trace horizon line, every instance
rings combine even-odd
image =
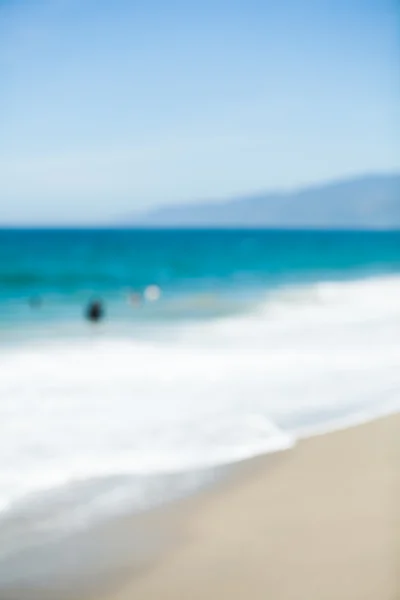
[[[207,205],[211,206],[223,203],[227,203],[237,200],[244,200],[264,195],[279,195],[286,196],[313,190],[356,181],[378,178],[400,178],[400,167],[398,170],[382,171],[369,171],[357,174],[328,179],[307,184],[285,188],[245,192],[219,198],[200,200],[188,202],[183,201],[153,206],[146,210],[136,212],[137,217],[149,215],[160,210],[167,210],[171,208],[179,208]],[[202,225],[195,226],[175,225],[143,225],[139,223],[123,224],[123,216],[113,218],[110,214],[109,220],[96,223],[92,221],[65,223],[58,222],[44,223],[31,223],[27,222],[15,223],[0,223],[0,230],[21,229],[57,229],[61,230],[84,229],[114,230],[119,229],[136,229],[141,230],[170,229],[222,229],[239,229],[294,230],[307,230],[307,228],[292,227],[264,226],[257,227],[251,226],[236,227],[229,225],[224,226]],[[309,227],[308,230],[330,230],[326,227]],[[347,230],[352,228],[342,227],[331,230]],[[131,214],[124,218],[133,218]],[[355,229],[367,230],[359,227]],[[393,230],[387,228],[383,230]],[[370,229],[374,231],[379,229]]]

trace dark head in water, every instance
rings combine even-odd
[[[86,314],[86,318],[90,321],[95,322],[97,322],[103,319],[104,315],[104,308],[101,302],[97,300],[90,302],[87,308]]]

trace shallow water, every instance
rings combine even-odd
[[[290,447],[299,438],[369,420],[400,408],[400,234],[258,232],[0,232],[0,424],[0,584],[35,575],[25,562],[34,548],[62,547],[64,540],[125,511],[138,512],[171,501],[211,483],[219,475],[218,467],[249,457]],[[105,299],[107,313],[105,322],[93,328],[81,318],[86,304],[95,295]],[[140,291],[154,283],[163,288],[159,302],[130,306],[127,301],[127,288]],[[41,306],[32,309],[26,300],[37,295],[43,300]],[[36,576],[44,564],[38,552]],[[57,568],[73,568],[61,560]]]

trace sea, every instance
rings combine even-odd
[[[96,565],[96,548],[81,544],[81,554],[74,552],[74,538],[121,515],[138,514],[165,505],[215,483],[229,466],[253,457],[293,448],[300,439],[363,423],[400,410],[400,232],[225,230],[26,230],[0,230],[0,598],[7,598],[5,590],[34,586],[49,577],[60,582],[62,573],[72,576],[84,564]],[[86,320],[87,306],[96,299],[104,306],[104,319],[95,324]],[[149,286],[157,286],[160,294],[145,293]]]

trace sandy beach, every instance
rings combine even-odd
[[[315,600],[398,600],[400,596],[400,533],[399,502],[400,414],[367,424],[303,441],[295,449],[276,456],[259,459],[249,464],[218,489],[180,503],[182,538],[145,570],[138,572],[116,592],[103,600],[223,600]]]

